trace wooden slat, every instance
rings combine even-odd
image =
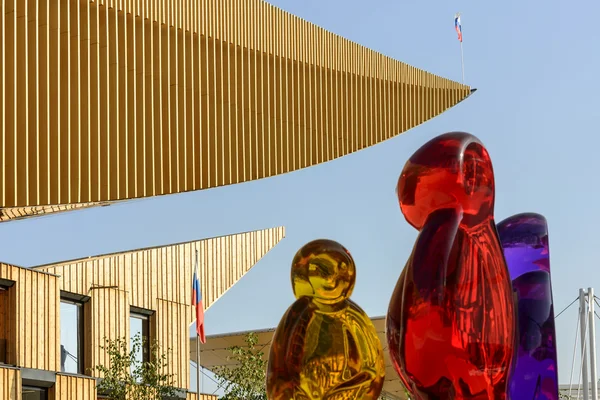
[[[106,339],[113,341],[116,339],[124,338],[129,339],[129,307],[128,294],[121,290],[109,288],[96,288],[88,292],[91,298],[89,302],[85,303],[84,312],[85,323],[84,340],[86,344],[85,351],[84,364],[87,372],[99,365],[110,367],[110,360],[108,354],[100,346],[106,346]],[[93,371],[93,376],[102,377],[102,374],[97,371]]]
[[[161,373],[166,373],[173,376],[174,380],[174,386],[184,388],[189,388],[189,356],[190,352],[189,345],[189,322],[192,318],[192,311],[188,304],[182,304],[164,300],[158,298],[156,312],[151,320],[153,334],[151,335],[158,343],[162,352],[168,356],[168,367]]]
[[[0,163],[0,208],[16,208],[2,219],[59,211],[65,205],[90,204],[198,190],[277,175],[341,157],[397,135],[441,113],[469,95],[470,87],[438,77],[384,56],[287,13],[260,0],[200,0],[121,1],[109,8],[103,2],[83,0],[30,0],[26,2],[3,1],[0,22],[2,65],[0,69]],[[394,102],[394,94],[407,92],[407,96]]]
[[[57,277],[43,272],[0,263],[0,278],[17,282],[8,291],[9,318],[7,322],[9,326],[9,336],[7,346],[7,357],[8,363],[20,367],[57,371],[60,367],[59,345],[60,340],[59,313],[59,283]]]
[[[50,390],[50,394],[54,400],[69,400],[73,399],[82,400],[94,400],[97,398],[96,385],[95,379],[78,376],[65,375],[57,374],[55,385]]]
[[[0,398],[7,400],[21,400],[21,377],[20,370],[17,369],[0,367]]]

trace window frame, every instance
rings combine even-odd
[[[77,328],[80,333],[78,336],[79,340],[77,352],[77,372],[70,372],[62,371],[63,367],[62,362],[62,337],[60,342],[61,352],[61,372],[69,374],[85,375],[85,347],[86,343],[85,338],[85,304],[89,299],[89,297],[61,291],[60,296],[60,305],[64,304],[62,303],[78,306],[78,315]],[[61,316],[61,331],[63,326]]]
[[[130,329],[129,336],[130,342],[133,337],[131,331],[131,320],[133,319],[142,320],[142,328],[141,332],[142,336],[146,338],[145,344],[142,350],[142,363],[149,362],[151,357],[150,350],[151,334],[150,323],[150,319],[154,312],[150,310],[142,309],[137,307],[131,306],[129,315]]]
[[[11,310],[10,305],[10,295],[11,297],[10,290],[14,287],[16,282],[14,281],[0,278],[0,290],[6,294],[8,303],[8,307],[9,312],[15,310]],[[5,340],[6,341],[5,346],[5,350],[3,355],[4,361],[0,361],[0,365],[10,366],[11,364],[8,363],[8,349],[10,340],[16,340],[16,337],[6,337]],[[11,336],[11,331],[7,331],[8,336]]]
[[[49,396],[48,395],[48,390],[47,388],[34,386],[22,384],[21,389],[21,398],[23,395],[23,391],[26,389],[33,390],[41,393],[40,399],[43,400],[48,400]]]

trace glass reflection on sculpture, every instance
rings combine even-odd
[[[494,222],[494,180],[492,164],[487,151],[477,138],[467,133],[454,132],[442,135],[425,144],[407,162],[399,179],[397,193],[401,209],[408,223],[420,231],[410,257],[392,295],[387,318],[387,337],[390,355],[395,368],[404,384],[416,399],[505,399],[509,373],[515,345],[515,325],[513,295],[511,283]]]
[[[294,294],[297,299],[286,312],[278,326],[273,338],[267,373],[267,395],[270,400],[329,399],[333,400],[352,399],[377,400],[382,388],[385,372],[385,366],[381,344],[371,320],[361,308],[349,299],[355,283],[356,275],[354,260],[348,251],[339,243],[328,240],[317,240],[307,244],[296,253],[292,264],[291,277]]]
[[[498,224],[498,230],[514,289],[517,294],[518,306],[518,347],[509,384],[510,400],[558,400],[557,354],[549,255],[548,231],[546,220],[543,216],[531,213],[514,215]]]

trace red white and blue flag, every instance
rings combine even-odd
[[[201,343],[206,343],[206,340],[204,326],[204,313],[202,296],[200,286],[198,271],[198,261],[196,258],[196,263],[194,272],[193,277],[192,300],[192,305],[195,306],[196,316],[196,330],[198,337]]]
[[[458,36],[458,40],[462,43],[462,30],[460,14],[459,13],[455,15],[455,29],[456,31]]]

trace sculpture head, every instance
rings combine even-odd
[[[296,254],[292,262],[291,275],[292,285],[296,298],[311,297],[314,301],[324,304],[334,304],[344,301],[350,297],[355,283],[356,273],[354,261],[348,250],[335,241],[322,239],[310,242],[302,247]]]
[[[460,208],[463,213],[463,220],[470,226],[477,225],[493,215],[494,199],[494,180],[492,164],[488,152],[475,136],[461,132],[451,132],[434,138],[416,151],[406,164],[398,181],[397,193],[402,213],[410,224],[420,231],[428,216],[436,210],[451,208]]]

